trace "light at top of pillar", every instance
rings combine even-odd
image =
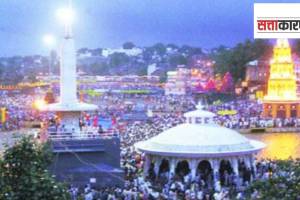
[[[56,42],[56,38],[52,35],[51,34],[47,34],[45,35],[44,35],[42,39],[43,39],[43,43],[48,47],[53,48],[51,47],[55,46]]]
[[[74,10],[72,8],[68,7],[69,8],[61,8],[57,10],[56,14],[57,18],[61,21],[62,24],[66,26],[70,26],[73,25],[75,16]]]

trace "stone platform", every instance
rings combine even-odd
[[[100,138],[68,139],[51,140],[52,150],[54,154],[53,164],[49,167],[51,172],[56,175],[57,180],[66,182],[78,186],[83,186],[88,183],[90,183],[95,186],[101,186],[99,187],[108,186],[123,185],[124,180],[123,178],[124,174],[122,169],[120,167],[120,138],[113,136],[109,138]]]

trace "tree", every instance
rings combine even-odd
[[[178,49],[178,46],[172,43],[170,43],[166,45],[167,48]]]
[[[265,40],[255,40],[253,41],[247,40],[243,43],[239,43],[233,48],[228,48],[221,46],[213,51],[211,57],[215,62],[215,73],[219,73],[223,75],[227,72],[230,72],[235,82],[236,81],[245,79],[246,67],[247,63],[253,60],[258,59],[264,55],[269,55],[271,50],[272,50],[272,46]]]
[[[32,140],[32,137],[24,137],[12,147],[5,150],[3,157],[0,161],[0,199],[14,200],[25,199],[37,200],[41,199],[54,200],[61,200],[70,199],[67,191],[64,185],[55,181],[46,169],[52,160],[52,155],[49,149],[49,144],[40,144]]]
[[[177,67],[179,65],[185,65],[187,64],[187,60],[186,57],[182,56],[184,55],[179,54],[171,56],[169,62],[171,66]]]
[[[28,82],[33,83],[37,81],[36,75],[38,74],[37,71],[32,68],[28,70],[27,75],[27,81],[30,81]]]
[[[123,49],[133,49],[135,46],[136,45],[132,42],[125,42],[123,45]]]
[[[184,53],[190,56],[198,54],[198,55],[201,54],[202,54],[202,49],[197,47],[192,47],[188,45],[182,45],[184,46],[180,47],[179,52]]]
[[[110,67],[119,67],[119,66],[127,64],[130,60],[129,56],[124,53],[114,53],[109,56],[110,58]]]
[[[15,85],[21,82],[24,78],[24,76],[20,68],[21,67],[19,67],[15,65],[8,65],[10,66],[5,66],[3,69],[3,71],[1,79],[1,83],[4,85]]]
[[[82,65],[80,68],[84,71],[91,75],[103,75],[108,74],[109,68],[109,67],[108,63],[104,62],[94,62],[96,63]]]
[[[155,52],[159,55],[162,56],[166,54],[166,46],[165,45],[161,43],[156,43],[158,44],[153,45],[153,47],[152,47]]]
[[[288,200],[295,199],[295,200],[300,198],[299,194],[300,188],[300,159],[296,160],[282,160],[276,161],[277,166],[276,171],[281,173],[272,173],[269,179],[265,180],[257,180],[252,183],[250,187],[247,191],[249,197],[254,190],[258,191],[260,198],[258,199],[275,199]]]

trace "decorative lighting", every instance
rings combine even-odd
[[[61,21],[63,25],[67,26],[71,26],[72,25],[74,21],[75,15],[74,11],[70,7],[68,8],[62,8],[57,10],[56,15],[60,21]]]
[[[34,101],[33,106],[35,109],[40,110],[44,110],[46,106],[46,104],[45,100],[39,99],[38,99]]]
[[[43,43],[49,47],[53,47],[56,43],[56,39],[53,35],[49,34],[47,34],[43,36]]]
[[[297,100],[296,89],[296,78],[294,70],[294,64],[291,57],[291,49],[287,39],[278,39],[276,44],[273,50],[273,57],[270,63],[270,77],[268,81],[268,92],[264,99],[267,100],[274,100],[278,101],[287,100]]]

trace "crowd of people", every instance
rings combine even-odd
[[[276,161],[269,160],[265,159],[257,162],[256,166],[257,172],[250,178],[242,174],[242,184],[239,186],[236,179],[231,180],[229,175],[228,183],[223,183],[224,187],[218,182],[214,185],[210,185],[208,181],[200,178],[197,180],[192,182],[188,175],[184,176],[177,175],[168,180],[163,172],[160,176],[153,179],[149,177],[143,178],[141,169],[138,165],[138,162],[134,161],[137,164],[131,164],[136,167],[131,171],[125,170],[126,179],[124,187],[106,187],[100,188],[94,187],[88,184],[83,188],[79,188],[71,186],[69,190],[73,200],[76,200],[81,197],[86,200],[132,200],[213,200],[226,200],[233,199],[242,200],[249,199],[253,200],[261,198],[260,193],[257,189],[250,190],[246,188],[249,186],[250,181],[257,180],[266,180],[280,176],[288,176],[289,173],[278,168]]]
[[[0,130],[10,131],[11,130],[18,130],[18,129],[26,127],[26,122],[35,121],[41,120],[44,115],[40,113],[35,109],[34,110],[33,102],[35,101],[35,97],[31,95],[21,94],[14,95],[0,94],[0,99],[1,117]],[[1,113],[5,111],[5,114]],[[5,119],[1,118],[5,117]],[[3,109],[4,111],[1,110]]]
[[[125,182],[124,187],[116,187],[95,188],[89,184],[84,188],[78,188],[71,186],[69,190],[73,200],[80,198],[87,200],[101,199],[102,200],[115,200],[119,199],[130,200],[146,200],[150,199],[175,200],[179,199],[196,200],[207,200],[214,199],[219,200],[234,199],[246,199],[247,194],[245,189],[251,180],[256,179],[266,180],[271,177],[276,176],[282,172],[277,170],[276,162],[269,160],[263,160],[257,163],[257,172],[254,177],[254,172],[244,171],[240,184],[232,173],[225,173],[220,179],[219,185],[214,185],[212,182],[213,177],[207,174],[205,176],[200,174],[197,181],[191,181],[188,175],[183,176],[177,175],[168,180],[167,175],[163,173],[158,176],[151,174],[145,178],[143,176],[143,155],[136,152],[133,144],[139,141],[148,139],[158,134],[167,129],[184,122],[183,114],[188,111],[194,110],[197,103],[196,97],[190,96],[141,95],[134,94],[105,94],[95,97],[86,97],[87,101],[98,105],[99,109],[96,113],[89,113],[83,116],[79,121],[84,129],[87,125],[97,127],[98,133],[101,126],[98,122],[98,118],[109,118],[113,119],[113,129],[118,132],[121,142],[121,165],[125,173]],[[221,110],[235,110],[237,114],[231,115],[218,115],[215,119],[218,124],[231,128],[238,129],[260,127],[296,127],[300,126],[300,121],[296,119],[264,119],[260,117],[262,111],[262,107],[260,103],[256,101],[242,100],[237,100],[217,105],[213,105],[207,106],[207,109],[216,113]],[[26,121],[37,121],[53,119],[53,115],[38,112],[32,107],[32,103],[37,97],[29,95],[1,95],[0,107],[5,107],[8,113],[7,120],[1,129],[6,130],[18,129],[24,127]],[[146,112],[150,110],[152,115],[148,114],[148,119],[143,121],[140,120],[124,122],[121,117],[126,113],[135,112]],[[260,194],[255,190],[250,193],[251,199],[258,199]]]
[[[93,96],[85,95],[85,101],[87,101],[96,104],[99,108],[97,112],[98,118],[108,118],[120,121],[128,113],[146,112],[149,110],[159,116],[161,115],[176,114],[178,117],[185,112],[195,109],[197,99],[192,96],[168,96],[160,94],[155,95],[147,94],[120,94],[104,93],[99,96]],[[262,109],[262,104],[257,101],[249,100],[232,100],[234,101],[225,102],[218,105],[210,105],[206,108],[215,113],[226,110],[234,111],[233,113],[223,114],[218,114],[215,119],[218,124],[229,128],[238,129],[261,128],[272,128],[295,127],[300,127],[300,120],[297,118],[290,118],[286,119],[278,118],[265,118],[261,117]],[[6,119],[4,123],[1,123],[1,130],[15,130],[26,127],[27,122],[39,121],[43,119],[46,119],[45,114],[37,111],[34,105],[35,99],[43,99],[42,95],[27,95],[23,94],[11,95],[1,94],[0,99],[0,107],[6,109]]]
[[[236,100],[234,101],[226,102],[219,105],[213,105],[209,106],[209,110],[216,113],[223,110],[232,111],[234,112],[231,114],[223,115],[219,115],[215,118],[217,123],[228,128],[237,129],[263,128],[272,128],[295,127],[300,127],[300,119],[295,117],[287,118],[268,118],[262,117],[262,110],[263,106],[259,101],[247,100]]]
[[[104,94],[96,97],[88,96],[84,97],[86,101],[96,104],[98,108],[97,114],[99,118],[111,118],[120,121],[126,113],[144,112],[146,110],[151,110],[152,112],[165,114],[172,113],[182,113],[194,108],[195,103],[193,97],[176,97],[160,95],[148,95],[126,94]],[[16,130],[20,128],[24,128],[27,122],[39,121],[43,119],[49,119],[46,113],[38,112],[34,104],[37,99],[43,99],[43,97],[39,95],[22,94],[10,95],[1,94],[0,97],[0,107],[6,109],[6,119],[1,128],[3,130]],[[93,124],[93,122],[88,121],[94,119],[95,113],[90,113],[92,116],[89,120],[85,120],[86,124]]]

